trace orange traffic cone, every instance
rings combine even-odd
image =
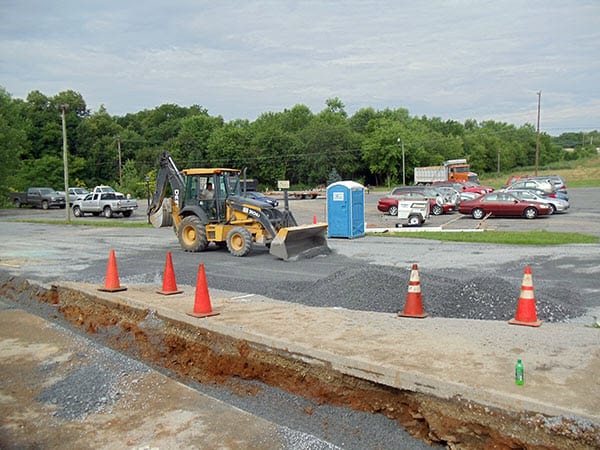
[[[535,303],[534,292],[531,269],[528,265],[525,269],[515,318],[510,320],[509,324],[530,326],[535,327],[539,327],[542,322],[537,320],[536,307]]]
[[[197,278],[197,282],[194,307],[193,312],[187,313],[188,315],[199,318],[217,315],[221,313],[213,312],[212,308],[205,273],[204,265],[200,263]]]
[[[103,288],[99,288],[100,291],[113,292],[123,291],[128,288],[120,286],[119,276],[118,271],[116,260],[115,253],[112,248],[110,251],[106,275],[105,283]]]
[[[163,295],[170,295],[179,294],[183,292],[182,290],[178,290],[175,276],[173,267],[172,258],[171,252],[167,252],[164,272],[163,277],[163,285],[162,290],[156,292]]]
[[[424,318],[428,316],[423,310],[421,290],[417,264],[413,264],[410,277],[405,307],[403,312],[397,315],[401,317]]]

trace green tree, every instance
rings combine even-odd
[[[250,158],[251,132],[250,125],[247,120],[236,120],[225,124],[221,127],[217,128],[212,132],[207,145],[207,164],[214,166],[232,168],[242,168],[248,166]]]
[[[101,184],[115,184],[119,179],[119,158],[118,149],[120,144],[122,149],[128,147],[122,140],[122,128],[108,113],[102,105],[99,110],[91,115],[87,120],[82,121],[76,131],[77,145],[78,150],[72,153],[76,156],[83,156],[87,163],[80,174],[70,168],[71,176],[86,180],[90,186]],[[125,160],[121,154],[121,161]]]
[[[63,190],[64,182],[63,159],[55,156],[45,155],[37,159],[27,161],[27,164],[23,164],[19,172],[19,179],[21,183],[20,189],[25,189],[31,186],[46,186],[51,187],[57,190]]]
[[[274,186],[278,180],[289,178],[290,172],[290,163],[296,150],[298,143],[293,133],[286,132],[282,127],[283,114],[280,113],[276,114],[271,113],[262,115],[251,125],[252,135],[250,145],[250,149],[253,156],[250,160],[249,168],[256,174],[261,183],[270,186]]]
[[[139,174],[134,161],[128,158],[124,165],[122,173],[122,183],[117,185],[119,191],[125,194],[131,194],[132,197],[137,198],[146,198],[146,185],[144,180]]]
[[[212,118],[204,111],[203,113],[182,118],[179,132],[175,142],[176,147],[173,151],[173,157],[179,162],[186,167],[191,167],[206,166],[208,158],[208,145],[211,135],[219,128],[223,126],[223,119],[220,117]]]
[[[341,176],[340,176],[335,168],[332,168],[332,169],[329,174],[327,180],[327,185],[329,185],[338,182],[342,180]]]

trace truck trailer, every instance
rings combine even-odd
[[[428,185],[438,181],[469,181],[478,183],[478,175],[475,173],[470,171],[470,165],[468,164],[466,159],[455,159],[446,161],[440,166],[414,167],[414,185]]]

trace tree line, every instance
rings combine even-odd
[[[156,176],[160,151],[169,150],[180,169],[192,167],[218,167],[247,168],[248,177],[258,179],[262,189],[275,189],[278,180],[289,180],[293,187],[308,188],[326,184],[333,179],[351,179],[366,185],[391,185],[402,181],[402,147],[405,155],[406,181],[412,180],[414,167],[437,165],[448,159],[467,158],[475,172],[481,174],[534,165],[537,133],[532,124],[519,126],[500,122],[468,120],[463,123],[452,120],[412,116],[404,108],[379,110],[364,108],[349,116],[339,98],[327,99],[323,111],[314,114],[306,105],[296,105],[281,112],[265,112],[253,121],[241,119],[229,121],[209,115],[207,110],[198,105],[186,107],[170,104],[121,116],[111,116],[102,105],[96,113],[89,110],[82,95],[71,90],[48,96],[36,90],[29,93],[25,100],[14,98],[0,86],[0,188],[4,200],[9,190],[23,190],[30,186],[50,186],[61,191],[64,185],[61,107],[66,104],[65,120],[68,149],[69,186],[92,187],[99,184],[109,184],[138,197],[145,197]],[[540,132],[539,167],[557,161],[586,157],[594,153],[599,140],[597,130],[590,133],[566,133],[556,137]],[[573,147],[576,151],[565,153],[564,147]]]

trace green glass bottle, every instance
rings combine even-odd
[[[524,369],[523,364],[521,359],[518,359],[515,368],[515,384],[520,386],[525,384],[524,383]]]

